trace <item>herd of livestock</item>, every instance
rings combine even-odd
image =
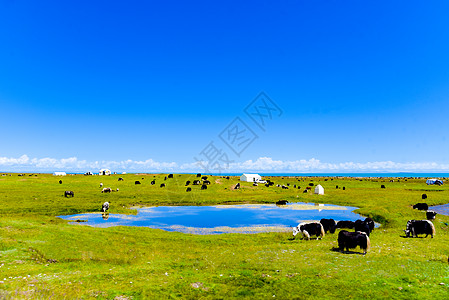
[[[353,249],[359,246],[365,255],[370,247],[370,241],[369,237],[375,226],[374,220],[370,218],[363,220],[350,221],[344,220],[338,222],[333,219],[323,219],[318,222],[301,223],[292,229],[294,238],[299,232],[303,239],[309,240],[313,235],[318,239],[322,239],[327,232],[333,234],[337,229],[341,229],[337,237],[339,251]],[[431,220],[435,219],[437,213],[428,209],[427,203],[418,203],[413,205],[413,209],[424,210],[426,213],[427,220],[409,220],[406,225],[405,233],[405,237],[418,237],[419,234],[431,235],[432,239],[435,233],[435,228]],[[186,181],[187,192],[191,191],[190,184],[195,185],[201,185],[201,190],[207,189],[207,187],[210,183],[207,176],[202,176],[198,173],[196,177],[201,177],[201,180]],[[103,183],[100,183],[101,193],[110,193],[116,191],[120,189],[103,188]],[[101,209],[104,219],[109,207],[109,202],[104,202]],[[64,197],[74,197],[74,191],[65,191]],[[275,205],[285,205],[289,201],[283,200],[278,200]],[[286,185],[278,185],[276,186],[287,190],[290,184]],[[266,187],[273,186],[274,182],[267,180]],[[240,182],[233,186],[235,190],[240,188]],[[427,199],[427,195],[422,193],[422,200]],[[164,180],[168,178],[173,178],[173,174],[169,174]],[[155,186],[155,178],[149,183]],[[136,186],[142,183],[139,181],[135,181]],[[166,187],[165,183],[161,183],[160,187]],[[354,232],[350,232],[345,229],[354,229]],[[118,181],[124,180],[121,176]],[[305,193],[311,188],[307,187]],[[62,179],[58,181],[62,185]]]
[[[363,251],[365,255],[370,247],[370,241],[369,237],[375,226],[374,220],[370,218],[366,218],[365,220],[347,221],[336,221],[332,219],[322,219],[318,222],[301,223],[297,226],[293,228],[293,236],[296,236],[299,232],[302,236],[302,239],[310,240],[311,236],[316,236],[317,239],[321,239],[328,232],[333,234],[337,228],[354,229],[354,232],[349,232],[346,230],[341,230],[338,235],[338,250],[342,251],[356,248],[358,245]],[[413,205],[413,209],[423,210],[426,211],[427,220],[409,220],[406,225],[405,233],[405,237],[418,237],[419,234],[431,235],[432,239],[435,233],[435,227],[431,221],[434,220],[437,213],[428,209],[428,203],[418,203]],[[426,199],[427,195],[423,194],[421,199]]]

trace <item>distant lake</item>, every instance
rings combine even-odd
[[[180,232],[198,234],[246,233],[273,232],[285,232],[291,230],[290,226],[297,226],[300,222],[314,220],[318,221],[322,218],[332,218],[337,221],[342,220],[351,220],[364,219],[364,217],[353,212],[357,208],[324,204],[294,203],[280,206],[273,204],[220,205],[212,206],[165,206],[137,208],[137,215],[90,213],[62,216],[58,216],[66,220],[75,221],[70,223],[97,227],[128,226],[147,227]]]

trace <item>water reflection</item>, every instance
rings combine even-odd
[[[238,233],[278,232],[291,231],[290,226],[294,226],[303,221],[319,220],[323,218],[332,218],[336,220],[351,220],[364,219],[359,215],[352,212],[357,208],[323,204],[318,205],[303,203],[296,203],[286,205],[262,204],[227,205],[207,206],[167,206],[134,208],[139,212],[135,215],[90,213],[66,216],[59,216],[61,219],[74,221],[70,224],[79,224],[100,227],[123,226],[132,226],[156,228],[164,230],[198,234]]]

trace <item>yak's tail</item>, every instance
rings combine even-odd
[[[321,233],[321,237],[324,237],[325,235],[325,231],[323,226],[320,222],[319,225],[320,223]]]
[[[369,239],[368,235],[366,235],[366,243],[365,254],[370,248],[370,237]]]
[[[431,235],[433,239],[433,235],[434,236],[436,231],[435,230],[434,224],[430,221],[427,222],[429,222],[432,229],[432,235]]]

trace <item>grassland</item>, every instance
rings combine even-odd
[[[166,174],[135,174],[104,176],[75,175],[57,178],[49,174],[0,175],[0,299],[188,299],[226,299],[235,298],[268,299],[332,299],[336,298],[371,299],[449,299],[449,217],[437,215],[435,238],[403,238],[403,230],[408,219],[425,219],[424,212],[413,210],[410,205],[421,201],[421,194],[426,192],[428,205],[449,203],[449,186],[427,186],[424,179],[381,179],[282,177],[272,179],[275,183],[284,184],[290,183],[291,188],[287,190],[243,183],[240,190],[232,190],[239,178],[208,177],[212,183],[206,191],[194,186],[189,194],[185,192],[185,181],[197,179],[193,175],[175,174],[173,179],[164,180]],[[170,205],[199,205],[257,203],[271,203],[283,199],[293,202],[316,202],[360,207],[358,213],[371,217],[383,225],[371,234],[371,251],[366,255],[341,253],[332,250],[337,244],[337,234],[325,236],[323,240],[293,240],[290,233],[192,235],[147,228],[126,227],[98,228],[71,225],[55,216],[93,211],[99,211],[103,202],[110,201],[110,213],[134,213],[131,206]],[[301,193],[310,182],[319,183],[325,188],[325,196]],[[101,181],[106,186],[120,191],[103,195],[98,185]],[[73,190],[76,197],[67,199],[62,196],[65,190]],[[292,189],[293,184],[299,185],[302,189]],[[151,179],[156,179],[156,185],[150,185]],[[159,188],[160,183],[166,183],[166,188]],[[135,180],[141,181],[142,185],[134,185]]]

